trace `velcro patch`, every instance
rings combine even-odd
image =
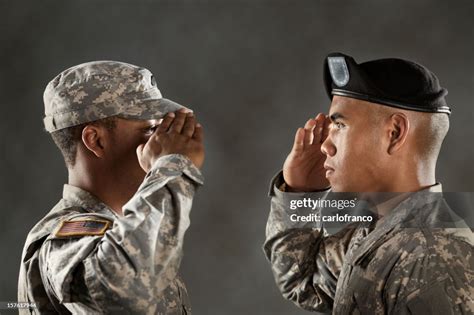
[[[82,220],[71,220],[63,221],[55,234],[56,237],[85,236],[90,235],[103,235],[110,225],[110,222],[105,220],[89,219],[84,219]]]

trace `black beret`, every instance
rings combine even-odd
[[[326,90],[330,99],[335,95],[345,96],[394,107],[410,110],[425,112],[450,114],[451,110],[446,103],[447,90],[441,87],[437,77],[425,67],[412,61],[394,58],[380,59],[357,64],[352,57],[339,53],[331,53],[325,58],[324,71],[324,81]]]

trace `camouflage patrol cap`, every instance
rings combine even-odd
[[[60,73],[46,87],[44,94],[45,115],[44,120],[45,130],[52,132],[77,125],[102,119],[113,116],[131,119],[138,119],[145,120],[162,118],[166,113],[175,111],[185,107],[163,97],[151,72],[147,69],[130,64],[116,61],[93,61],[72,67]]]

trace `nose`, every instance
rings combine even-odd
[[[331,157],[335,155],[337,151],[335,146],[331,139],[330,135],[329,134],[323,143],[322,142],[321,148],[321,152],[328,157],[329,156]]]

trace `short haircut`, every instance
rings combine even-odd
[[[417,129],[418,129],[417,134],[418,134],[417,143],[420,150],[421,157],[428,159],[437,158],[439,154],[443,141],[448,132],[450,124],[448,115],[443,113],[437,113],[433,114],[427,114],[421,119]]]
[[[66,167],[71,167],[75,165],[76,161],[77,148],[78,144],[82,141],[82,132],[85,126],[93,124],[103,126],[109,130],[115,129],[116,125],[116,121],[115,117],[109,117],[103,119],[74,126],[58,130],[51,133],[54,142],[61,152],[65,161]]]
[[[376,123],[384,121],[385,118],[398,111],[404,112],[408,116],[416,135],[415,140],[418,156],[425,161],[432,161],[437,159],[444,139],[448,132],[450,124],[448,115],[444,113],[429,113],[406,110],[401,110],[385,106],[375,105],[372,110],[372,123]]]

